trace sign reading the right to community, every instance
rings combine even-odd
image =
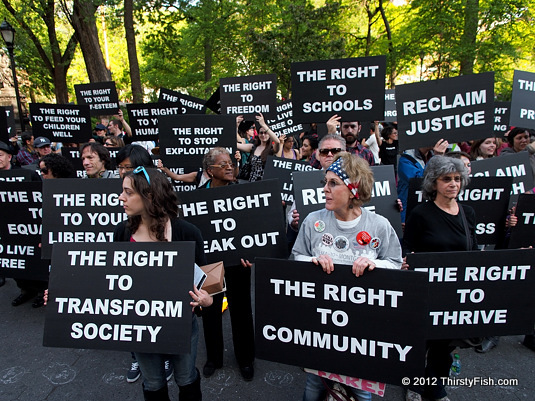
[[[444,139],[452,143],[459,143],[464,141],[488,137],[493,132],[494,110],[494,72],[478,74],[396,86],[397,117],[400,149],[407,149],[432,146],[440,139]]]
[[[524,71],[515,70],[514,74],[509,126],[512,126],[526,128],[535,128],[535,73],[532,73]]]
[[[33,137],[43,136],[49,139],[53,142],[81,143],[86,142],[91,138],[92,130],[89,107],[85,105],[72,105],[64,104],[60,105],[40,103],[30,103],[30,110],[33,133]]]

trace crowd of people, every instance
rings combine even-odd
[[[214,148],[207,152],[198,170],[181,175],[174,174],[153,158],[158,151],[155,143],[133,143],[131,130],[121,113],[112,121],[98,123],[88,141],[78,147],[87,179],[122,178],[121,200],[128,220],[115,227],[114,241],[150,242],[187,240],[196,242],[195,263],[206,265],[201,228],[196,227],[179,218],[176,195],[171,184],[172,180],[194,183],[202,190],[262,180],[268,155],[304,161],[326,173],[323,185],[325,208],[302,217],[294,206],[287,209],[288,239],[291,244],[291,258],[320,266],[326,274],[332,274],[336,264],[350,264],[354,275],[359,277],[376,268],[407,269],[403,256],[408,252],[437,252],[479,249],[475,233],[476,214],[473,209],[458,202],[457,197],[469,180],[471,161],[527,151],[535,173],[535,137],[529,129],[513,128],[505,138],[493,137],[459,144],[460,152],[448,152],[452,145],[441,139],[434,146],[407,150],[399,154],[397,124],[372,122],[369,133],[362,133],[359,121],[344,121],[336,114],[327,121],[327,135],[319,138],[315,123],[308,132],[278,137],[260,113],[253,122],[239,116],[236,121],[237,152],[232,156],[225,148]],[[180,400],[201,400],[200,373],[195,366],[199,330],[196,314],[202,315],[207,360],[203,364],[202,376],[209,377],[222,367],[224,350],[222,316],[223,297],[228,298],[234,353],[244,380],[253,380],[255,353],[253,317],[251,305],[251,269],[253,261],[242,259],[240,264],[225,267],[226,292],[210,296],[204,289],[191,289],[192,322],[191,353],[187,355],[172,355],[135,353],[127,381],[134,382],[142,375],[145,400],[167,400],[167,382],[173,374],[180,391]],[[26,167],[31,170],[33,180],[74,177],[74,167],[61,153],[62,144],[53,145],[48,138],[22,133],[20,144],[13,140],[8,144],[0,141],[0,171]],[[371,199],[374,181],[371,165],[394,165],[404,235],[401,241],[388,220],[362,207]],[[434,340],[427,343],[426,376],[431,377],[447,377],[452,361],[450,340]],[[33,307],[42,307],[47,283],[30,280],[16,280],[21,292],[12,302],[15,307],[33,298]],[[303,397],[305,401],[322,400],[335,383],[308,373]],[[416,177],[423,177],[423,194],[427,201],[416,207],[406,216],[409,180]],[[441,401],[449,400],[444,386],[412,387],[407,389],[407,400],[421,400],[424,394]],[[371,394],[363,390],[352,389],[353,396],[360,400],[371,400]],[[120,148],[116,157],[116,169],[112,169],[108,147]],[[529,334],[523,342],[528,348],[535,350],[534,336]],[[357,237],[356,251],[350,248],[348,239]],[[514,225],[516,219],[511,209],[507,227]],[[337,241],[325,241],[326,232]],[[488,345],[483,353],[493,348]]]

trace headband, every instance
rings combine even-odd
[[[336,174],[344,183],[355,197],[357,199],[359,199],[358,190],[359,182],[351,183],[351,182],[347,173],[342,167],[341,158],[338,158],[335,162],[334,161],[327,170],[332,172]]]

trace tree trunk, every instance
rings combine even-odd
[[[211,39],[207,37],[204,42],[204,80],[206,83],[210,81],[212,77],[212,67],[213,47],[211,41]],[[209,97],[212,92],[212,88],[206,88],[206,96]]]
[[[140,72],[137,54],[137,50],[134,26],[133,11],[133,0],[124,0],[124,22],[128,54],[130,74],[133,103],[143,103],[143,93],[140,76]]]
[[[378,8],[381,14],[385,27],[387,34],[388,39],[389,65],[390,66],[389,79],[390,87],[393,88],[395,87],[396,70],[396,63],[394,50],[391,30],[383,5],[383,1],[379,0],[379,6]]]
[[[478,27],[479,4],[479,0],[466,0],[464,20],[464,30],[461,40],[460,75],[466,75],[473,74],[473,69],[475,60],[477,31]]]

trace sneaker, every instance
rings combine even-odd
[[[32,308],[38,308],[44,306],[44,300],[43,296],[39,295],[34,299],[34,300],[32,304]]]
[[[173,376],[173,368],[169,360],[166,360],[164,364],[165,370],[166,380],[169,381]]]
[[[132,383],[138,380],[141,375],[141,374],[138,361],[133,361],[130,369],[127,374],[127,381],[128,383]]]

